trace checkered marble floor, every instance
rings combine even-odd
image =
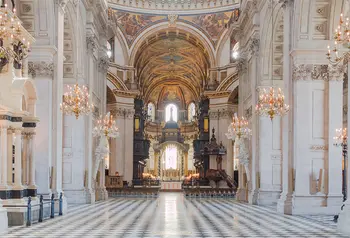
[[[343,237],[335,231],[335,227],[302,217],[281,215],[268,208],[239,203],[231,199],[211,198],[202,199],[186,198],[180,193],[161,193],[159,198],[116,198],[90,205],[71,206],[68,214],[39,224],[35,224],[31,227],[12,227],[4,237],[175,237],[276,237]]]

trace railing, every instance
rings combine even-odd
[[[61,192],[59,198],[54,198],[54,194],[53,193],[50,199],[44,199],[42,194],[40,197],[39,204],[32,205],[31,203],[32,201],[32,197],[28,197],[28,200],[27,205],[3,205],[3,207],[8,208],[27,208],[26,221],[26,226],[31,226],[32,224],[32,208],[35,207],[39,206],[39,215],[38,222],[43,222],[44,216],[44,204],[50,204],[50,218],[54,218],[55,216],[55,211],[54,209],[55,205],[55,201],[59,201],[59,216],[63,216],[63,201],[62,197],[63,195]],[[43,201],[48,201],[46,202]]]
[[[158,186],[160,185],[160,181],[159,180],[149,179],[133,179],[132,182],[133,186]]]

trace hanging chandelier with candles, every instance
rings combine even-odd
[[[90,96],[88,92],[88,90],[84,85],[81,89],[78,84],[76,84],[72,87],[68,85],[67,86],[68,90],[67,91],[63,96],[63,101],[60,106],[61,109],[63,113],[70,115],[75,115],[76,119],[78,119],[80,115],[87,114],[91,113],[94,107],[89,101]]]
[[[282,116],[286,114],[289,110],[289,105],[285,104],[284,101],[284,96],[280,87],[276,93],[275,89],[271,86],[268,91],[264,88],[262,94],[260,94],[259,98],[258,103],[256,106],[256,110],[259,115],[264,116],[269,116],[271,120],[276,116]]]
[[[235,112],[232,123],[230,124],[228,128],[228,132],[224,135],[226,135],[228,139],[235,140],[237,136],[238,139],[243,138],[249,138],[251,135],[251,129],[249,129],[248,125],[248,121],[243,117],[239,118]]]
[[[98,136],[104,136],[108,138],[114,138],[119,136],[119,132],[117,126],[116,127],[116,122],[113,118],[113,115],[109,114],[111,113],[109,112],[105,115],[104,119],[101,115],[100,118],[96,121],[96,125],[93,130],[93,136],[97,137]]]
[[[10,58],[14,60],[16,68],[19,69],[21,66],[21,60],[28,55],[29,50],[31,43],[35,40],[30,35],[24,28],[21,22],[17,16],[15,6],[12,0],[12,9],[8,8],[7,1],[2,0],[0,7],[0,71],[4,66],[10,62]]]
[[[333,39],[334,39],[334,46],[331,48],[328,44],[328,49],[327,58],[332,65],[336,65],[344,59],[348,57],[350,57],[350,34],[349,17],[348,17],[344,20],[343,14],[341,14],[339,24],[335,31]],[[340,48],[340,47],[344,49],[344,53]]]

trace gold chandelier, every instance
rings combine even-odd
[[[1,67],[5,65],[11,60],[8,59],[13,58],[18,65],[20,65],[23,58],[27,56],[29,49],[30,45],[33,40],[28,34],[23,27],[20,20],[16,15],[16,9],[12,5],[12,10],[7,7],[6,1],[2,1],[0,8],[0,65]]]
[[[71,88],[68,84],[67,86],[68,90],[67,91],[63,96],[63,101],[60,105],[60,107],[63,113],[70,115],[75,115],[76,119],[78,119],[80,115],[86,114],[84,115],[86,115],[92,112],[94,106],[89,101],[90,96],[88,92],[88,90],[84,85],[81,89],[78,84],[76,84],[72,87]]]
[[[259,97],[258,103],[256,106],[256,110],[259,115],[264,116],[269,116],[271,120],[277,115],[282,116],[286,114],[289,110],[289,105],[285,104],[284,101],[284,96],[281,89],[279,88],[277,93],[276,93],[274,88],[272,87],[271,86],[267,92],[264,88],[263,92]]]
[[[238,118],[237,114],[235,114],[232,122],[229,126],[228,128],[228,132],[226,134],[227,138],[230,139],[235,140],[236,136],[238,139],[243,138],[249,138],[250,135],[251,137],[251,129],[249,129],[248,124],[248,122],[244,117]]]
[[[332,50],[328,44],[328,48],[327,59],[329,60],[330,64],[335,65],[342,61],[344,59],[348,57],[350,57],[350,33],[349,18],[348,16],[344,22],[343,15],[342,13],[340,16],[340,21],[338,26],[335,30],[335,33],[333,38],[334,40],[334,45]],[[343,53],[339,52],[339,47],[341,46],[346,49],[348,50],[344,52]]]
[[[105,137],[112,138],[119,136],[119,132],[117,126],[116,127],[116,122],[113,118],[113,115],[109,114],[111,113],[109,112],[105,115],[104,119],[101,114],[100,118],[96,121],[96,125],[93,130],[93,136],[100,136],[104,135]]]

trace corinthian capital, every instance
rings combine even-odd
[[[55,0],[56,4],[59,6],[60,10],[64,13],[65,12],[65,8],[67,4],[67,2],[70,0]]]
[[[238,74],[243,74],[247,72],[247,62],[245,58],[240,58],[237,62],[236,66]]]
[[[343,64],[339,64],[335,66],[328,66],[328,72],[329,80],[332,81],[332,80],[337,81],[342,81],[344,77],[345,69],[346,68]]]
[[[286,9],[286,7],[292,6],[294,2],[294,0],[278,0],[278,2],[282,4],[282,8]]]
[[[259,54],[260,44],[260,40],[256,38],[254,38],[250,40],[249,45],[249,50],[252,55],[257,55]]]
[[[49,62],[29,62],[28,65],[28,74],[32,76],[34,78],[38,76],[45,76],[52,77],[54,72],[54,64]]]

